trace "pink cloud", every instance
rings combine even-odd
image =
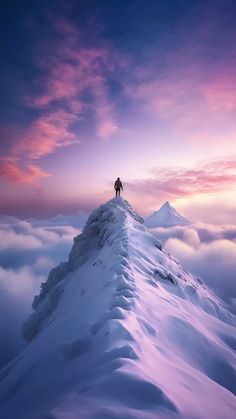
[[[82,118],[84,109],[90,109],[95,114],[97,122],[97,134],[102,140],[110,138],[116,130],[116,125],[113,106],[108,96],[106,78],[108,73],[113,71],[116,65],[123,66],[123,62],[119,63],[114,52],[107,47],[90,47],[84,48],[80,40],[81,36],[80,31],[65,21],[61,20],[55,25],[56,31],[63,35],[63,42],[54,46],[43,45],[42,49],[42,53],[38,55],[37,61],[39,66],[46,74],[44,90],[41,94],[36,97],[26,99],[27,103],[41,109],[46,108],[50,105],[60,102],[62,107],[66,107],[73,116],[77,118]],[[84,100],[84,93],[88,91],[92,101],[89,103]]]
[[[225,133],[229,125],[236,127],[233,117],[233,113],[236,109],[236,78],[234,72],[234,67],[226,68],[217,67],[211,70],[205,69],[205,63],[195,59],[195,55],[199,53],[198,49],[195,51],[189,50],[187,46],[177,52],[172,52],[169,57],[165,57],[166,61],[165,69],[161,68],[159,72],[153,73],[153,61],[147,62],[143,68],[143,65],[133,71],[133,79],[126,84],[125,89],[126,94],[142,109],[167,123],[183,134],[183,128],[188,141],[192,141],[192,136],[197,137],[198,141],[205,142],[205,135],[201,138],[201,133],[213,136],[213,133],[218,133],[220,126]],[[225,141],[230,141],[226,136]]]
[[[12,154],[18,156],[23,156],[32,159],[38,159],[53,152],[57,148],[67,146],[79,141],[74,134],[69,131],[69,125],[74,119],[72,115],[62,109],[58,111],[54,112],[47,116],[42,116],[29,126],[27,130],[22,131],[17,141],[12,148]]]
[[[236,110],[236,81],[235,77],[233,77],[225,73],[213,77],[209,80],[201,87],[203,96],[205,97],[209,111],[213,113],[230,113]]]
[[[31,183],[46,176],[45,172],[38,166],[32,165],[31,162],[54,152],[58,148],[80,143],[79,137],[72,132],[72,125],[83,118],[83,112],[89,109],[95,117],[98,137],[102,140],[107,140],[117,131],[113,106],[109,98],[106,78],[107,72],[113,71],[116,59],[107,47],[84,47],[79,30],[65,20],[61,19],[57,21],[53,20],[54,36],[46,43],[40,43],[37,52],[36,63],[43,75],[43,82],[37,94],[28,94],[24,99],[25,105],[36,108],[39,112],[39,116],[26,127],[15,127],[14,134],[9,144],[9,148],[1,170],[1,176],[17,183]],[[92,100],[86,102],[84,98],[88,92]],[[28,167],[22,163],[26,158],[28,162]]]
[[[197,194],[206,194],[221,191],[236,185],[236,159],[234,160],[220,160],[203,164],[197,168],[190,169],[166,168],[161,169],[158,173],[154,172],[155,175],[152,178],[138,181],[134,183],[130,182],[127,186],[135,195],[139,195],[139,194],[148,199],[149,203],[156,202],[161,196],[161,199],[176,199],[174,198],[193,196]]]
[[[106,119],[108,120],[103,119],[99,124],[98,129],[98,133],[100,137],[104,140],[106,140],[110,138],[111,136],[117,132],[117,127],[113,121],[113,120]]]
[[[205,127],[206,123],[205,104],[201,93],[197,88],[200,82],[192,69],[181,76],[177,73],[173,73],[173,70],[167,71],[164,75],[152,78],[146,76],[144,80],[138,78],[137,83],[128,84],[125,88],[125,93],[137,103],[139,107],[152,115],[156,116],[163,121],[177,130],[181,130],[181,135],[184,132],[191,132],[199,128],[199,121],[201,121],[201,128]]]
[[[0,158],[0,178],[10,181],[18,183],[29,184],[34,183],[37,179],[42,178],[50,176],[38,166],[30,164],[27,166],[21,167],[17,159],[9,158]]]

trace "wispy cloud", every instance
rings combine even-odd
[[[63,110],[59,110],[39,118],[35,121],[26,129],[19,132],[19,136],[12,148],[12,154],[19,157],[23,155],[28,158],[34,160],[42,157],[53,152],[57,147],[64,147],[79,141],[74,134],[69,131],[69,124],[74,120],[74,116]]]
[[[128,80],[125,87],[126,95],[143,110],[177,130],[191,142],[192,134],[207,132],[210,136],[220,125],[226,132],[228,124],[236,126],[232,121],[236,108],[236,88],[234,48],[233,44],[227,45],[226,51],[222,52],[224,56],[224,63],[218,61],[212,66],[213,61],[209,55],[207,40],[211,39],[211,29],[206,27],[201,34],[202,27],[193,35],[175,50],[160,52],[162,63],[158,58],[158,41],[156,55],[151,54],[143,65],[143,61],[133,69],[133,77]],[[201,140],[206,142],[206,136]]]
[[[161,196],[164,199],[172,199],[192,196],[196,194],[207,194],[224,190],[228,188],[231,188],[236,185],[236,159],[230,160],[219,160],[202,164],[195,168],[190,169],[178,168],[163,168],[158,170],[154,169],[154,174],[151,178],[132,183],[133,182],[128,183],[129,190],[146,197],[154,201]]]
[[[84,34],[76,27],[65,19],[55,18],[51,16],[47,18],[51,26],[50,39],[47,38],[47,42],[41,37],[34,55],[34,61],[39,73],[33,85],[25,95],[23,101],[24,108],[35,112],[34,116],[27,124],[16,126],[5,157],[2,158],[1,177],[17,183],[33,183],[48,175],[38,165],[32,164],[33,161],[41,159],[49,154],[53,153],[59,148],[81,143],[79,136],[76,132],[75,127],[82,120],[89,115],[90,124],[95,123],[97,137],[104,141],[110,139],[117,131],[114,108],[110,98],[107,78],[119,64],[115,53],[107,46],[100,45],[91,47],[86,44]]]
[[[225,71],[210,78],[207,82],[202,84],[200,88],[205,99],[209,112],[213,114],[222,115],[222,113],[227,115],[232,113],[236,111],[236,83],[235,76]]]
[[[170,73],[166,72],[162,77],[146,80],[139,80],[135,83],[126,85],[126,93],[136,101],[148,111],[162,119],[171,123],[174,127],[197,128],[200,121],[202,127],[211,125],[216,116],[221,120],[229,117],[229,112],[235,111],[236,107],[236,101],[235,97],[236,87],[236,83],[235,79],[228,80],[226,73],[224,76],[221,74],[215,75],[215,80],[202,80],[197,71],[192,69],[190,72],[184,72],[181,78],[178,73],[173,75],[173,68]]]
[[[63,37],[63,41],[55,44],[41,46],[43,52],[37,59],[38,65],[44,73],[44,85],[41,94],[33,98],[33,106],[43,109],[51,106],[62,108],[75,118],[81,118],[86,110],[90,110],[95,115],[97,126],[97,135],[103,140],[110,138],[116,131],[116,125],[113,104],[109,97],[107,78],[114,70],[119,63],[117,59],[117,54],[107,46],[84,46],[82,41],[83,35],[77,28],[65,20],[60,20],[54,22],[54,30],[58,37]]]
[[[14,158],[10,158],[6,157],[7,158],[0,158],[0,178],[13,182],[25,184],[29,184],[33,183],[40,178],[44,178],[50,175],[44,171],[37,165],[30,164],[26,166],[22,166],[18,159]]]

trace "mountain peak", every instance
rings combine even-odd
[[[160,208],[158,211],[156,211],[151,215],[145,219],[145,222],[146,226],[151,228],[154,227],[169,227],[177,225],[187,225],[191,224],[191,221],[186,218],[178,213],[175,208],[171,205],[169,201],[166,201]]]
[[[114,217],[118,217],[119,221],[120,220],[121,214],[130,216],[140,223],[144,223],[144,219],[136,213],[136,212],[132,207],[128,201],[123,198],[124,197],[118,196],[120,197],[115,197],[109,200],[104,204],[103,204],[92,212],[91,217],[92,218],[96,216],[96,214],[106,211],[110,211],[112,212]],[[89,216],[88,223],[90,222],[90,218]]]
[[[158,211],[171,211],[175,213],[177,213],[175,209],[170,203],[169,201],[166,201],[160,208]]]
[[[166,201],[162,206],[163,207],[172,207],[169,202],[170,201]]]
[[[31,341],[44,327],[47,320],[48,316],[57,304],[61,294],[61,287],[60,285],[68,274],[76,269],[78,269],[90,259],[93,252],[101,250],[106,245],[110,246],[113,243],[110,237],[114,235],[118,238],[123,235],[126,230],[126,224],[128,221],[143,224],[144,220],[134,211],[129,202],[120,197],[115,197],[93,211],[89,217],[83,229],[82,233],[74,238],[74,244],[69,255],[68,261],[62,263],[52,270],[49,274],[47,281],[42,283],[39,295],[35,296],[32,306],[35,311],[30,316],[23,326],[23,335],[27,341]]]

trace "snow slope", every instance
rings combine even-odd
[[[191,221],[181,215],[176,211],[174,207],[173,208],[167,200],[162,206],[159,210],[154,212],[153,214],[148,217],[145,218],[145,225],[150,228],[155,227],[169,227],[179,225],[187,225],[191,224]]]
[[[142,220],[123,199],[118,197],[101,206],[91,214],[81,235],[75,238],[73,247],[68,260],[52,271],[39,296],[34,299],[34,310],[22,329],[25,337],[30,342],[26,349],[0,372],[0,419],[154,419],[158,418],[215,419],[234,418],[236,405],[235,356],[236,343],[235,328],[236,321],[225,305],[197,279],[184,270],[176,260],[162,250],[160,244],[146,229]]]

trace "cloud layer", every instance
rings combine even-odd
[[[87,217],[83,214],[72,217],[70,216],[59,216],[48,220],[31,222],[23,221],[17,219],[13,217],[0,217],[0,336],[1,340],[0,357],[0,367],[16,355],[18,351],[24,347],[24,343],[20,332],[22,324],[30,312],[33,296],[38,292],[41,282],[46,280],[49,270],[67,258],[73,242],[73,237],[77,235],[80,231],[78,225],[82,225]],[[77,226],[74,228],[69,222]]]
[[[165,245],[165,249],[178,258],[181,264],[191,272],[201,277],[208,286],[221,298],[229,305],[232,311],[235,311],[236,291],[236,225],[217,226],[209,224],[198,223],[190,226],[179,226],[168,228],[157,228],[151,229],[152,234],[155,234],[158,238],[162,240]]]
[[[38,292],[41,282],[45,280],[50,269],[66,259],[73,243],[73,237],[79,233],[87,218],[85,214],[81,213],[76,215],[67,216],[59,215],[50,219],[26,221],[21,221],[14,217],[5,216],[0,218],[0,333],[2,345],[0,351],[0,366],[12,359],[24,346],[20,331],[23,322],[30,312],[33,296]],[[214,290],[216,294],[228,304],[232,311],[235,311],[236,291],[236,225],[218,225],[197,223],[190,226],[179,226],[167,228],[156,228],[150,229],[153,234],[164,243],[166,250],[177,257],[185,268],[202,278],[208,286]]]

